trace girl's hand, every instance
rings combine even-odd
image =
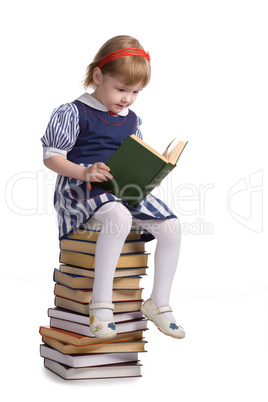
[[[90,183],[91,182],[103,182],[113,178],[113,176],[109,173],[110,169],[107,165],[102,162],[98,162],[96,163],[95,163],[91,166],[85,169],[85,174],[86,180],[84,180]]]
[[[45,159],[44,163],[46,167],[63,176],[83,181],[92,182],[101,182],[106,181],[114,177],[109,173],[110,169],[108,166],[101,162],[94,163],[91,167],[85,167],[72,162],[68,160],[61,156],[53,156],[49,158]]]

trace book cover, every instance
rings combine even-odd
[[[148,194],[174,169],[181,154],[187,143],[180,141],[177,148],[175,163],[172,163],[165,157],[134,135],[127,137],[120,147],[119,147],[105,164],[110,167],[110,172],[113,176],[113,179],[100,183],[92,183],[96,186],[111,192],[117,197],[125,201],[130,205],[134,207],[138,205],[144,197]]]
[[[73,289],[61,284],[56,283],[54,288],[54,292],[55,296],[58,296],[82,303],[88,303],[91,301],[93,294],[93,290],[89,289]],[[113,301],[124,301],[137,300],[141,299],[141,296],[143,289],[113,289],[112,295]]]
[[[82,354],[86,353],[90,354],[101,353],[115,353],[138,352],[145,352],[145,344],[148,342],[143,340],[126,341],[122,341],[107,343],[102,343],[90,345],[76,346],[66,343],[44,336],[43,335],[42,341],[49,346],[65,354]]]
[[[88,325],[89,321],[89,312],[87,312],[87,315],[72,312],[64,309],[58,308],[49,308],[47,313],[49,318],[54,318],[69,321],[80,324]],[[114,313],[114,320],[115,324],[122,322],[126,322],[136,320],[143,319],[143,314],[139,311],[128,311],[130,312],[118,313]]]
[[[141,369],[142,365],[140,363],[136,362],[125,364],[120,364],[108,366],[92,367],[73,368],[65,365],[61,363],[45,358],[44,361],[44,366],[61,377],[66,380],[92,379],[120,378],[133,377],[141,377]]]
[[[74,312],[86,315],[90,314],[89,313],[89,303],[87,302],[82,303],[77,301],[57,296],[55,298],[55,306]],[[114,309],[114,313],[125,312],[130,312],[140,310],[143,301],[141,298],[140,300],[118,301],[113,301],[115,307]]]
[[[82,276],[79,276],[71,274],[64,273],[54,268],[53,280],[58,283],[74,289],[92,289],[93,287],[94,279]],[[141,276],[133,276],[126,278],[125,277],[119,278],[114,278],[113,283],[113,288],[118,289],[131,289],[131,288],[135,289],[139,288],[140,280]]]
[[[50,327],[61,329],[65,331],[74,332],[78,334],[90,337],[95,336],[91,332],[89,326],[89,319],[87,324],[81,324],[65,320],[54,318],[50,318]],[[122,323],[118,322],[116,325],[117,334],[134,332],[140,330],[144,331],[148,329],[147,326],[147,319],[138,319],[140,320],[135,320]]]
[[[79,276],[89,277],[90,278],[94,278],[95,276],[95,271],[94,269],[90,269],[69,265],[64,264],[60,265],[59,270],[64,273],[67,273]],[[147,266],[143,267],[136,267],[116,268],[114,276],[114,278],[124,277],[137,276],[146,275]]]
[[[90,254],[83,253],[65,250],[61,250],[60,255],[60,262],[67,264],[81,267],[86,268],[95,268],[95,256]],[[118,261],[117,268],[136,267],[142,267],[147,266],[148,260],[148,253],[135,253],[133,254],[121,254]]]
[[[85,253],[91,254],[95,254],[96,245],[96,241],[91,241],[76,239],[64,239],[60,241],[60,249],[63,250],[75,251]],[[139,253],[145,252],[145,243],[139,240],[135,240],[137,241],[125,241],[120,254]]]
[[[69,366],[70,367],[84,367],[95,366],[116,364],[123,363],[138,362],[138,352],[116,353],[112,353],[104,354],[106,353],[98,354],[86,354],[72,355],[64,354],[53,348],[45,344],[40,344],[40,356]]]
[[[71,345],[76,346],[81,346],[111,343],[122,341],[120,342],[138,340],[142,339],[142,330],[133,331],[128,333],[118,333],[112,338],[108,340],[105,340],[98,338],[91,333],[88,326],[87,336],[85,335],[62,329],[50,326],[40,326],[39,331],[40,335]]]

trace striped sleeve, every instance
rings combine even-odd
[[[73,147],[79,134],[79,116],[77,108],[74,104],[70,103],[62,105],[55,109],[52,114],[46,130],[41,140],[43,146],[44,154],[44,160],[52,156],[60,155],[66,158],[67,152],[69,152]]]
[[[136,129],[134,134],[138,137],[138,138],[143,139],[142,133],[141,132],[140,127],[142,123],[142,121],[137,115]]]

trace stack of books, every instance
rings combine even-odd
[[[145,344],[144,333],[147,329],[147,321],[141,313],[140,309],[142,302],[142,288],[140,288],[140,278],[147,273],[148,255],[145,251],[145,243],[142,239],[139,231],[131,231],[123,247],[115,272],[113,289],[114,319],[117,329],[117,335],[113,338],[106,340],[95,337],[91,332],[89,326],[89,303],[92,298],[92,292],[94,277],[95,248],[100,229],[83,228],[60,241],[60,268],[54,270],[55,292],[55,307],[47,309],[50,320],[50,326],[41,326],[39,331],[42,336],[43,343],[40,347],[40,353],[44,360],[44,366],[65,379],[115,378],[124,377],[136,377],[141,376],[141,365],[138,353],[145,352]]]

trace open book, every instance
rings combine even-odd
[[[110,167],[110,172],[113,176],[113,179],[106,182],[99,183],[94,183],[94,185],[111,192],[117,197],[125,201],[132,206],[137,206],[145,196],[151,192],[175,167],[187,143],[188,142],[180,141],[174,146],[174,139],[167,147],[163,154],[161,154],[136,136],[131,134],[126,139],[105,164]]]

